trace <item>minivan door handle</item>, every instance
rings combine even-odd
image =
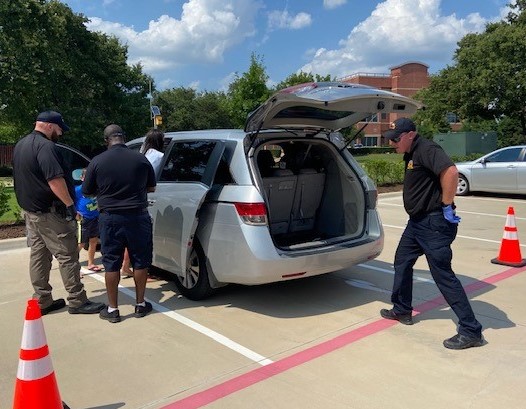
[[[156,202],[156,200],[148,200],[148,206],[153,206]]]

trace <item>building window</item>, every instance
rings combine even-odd
[[[378,121],[378,114],[374,114],[369,117],[365,119],[365,122],[371,123],[372,122],[377,123]]]
[[[458,123],[460,122],[459,118],[456,114],[452,112],[448,112],[446,115],[446,119],[447,123]]]

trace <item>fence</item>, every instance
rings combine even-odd
[[[0,167],[12,167],[13,153],[14,149],[14,145],[0,145]]]

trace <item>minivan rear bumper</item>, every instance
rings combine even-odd
[[[383,251],[384,239],[383,230],[376,210],[368,210],[369,235],[360,239],[348,240],[333,244],[291,251],[278,249],[272,241],[268,226],[250,226],[219,213],[231,213],[221,205],[212,212],[203,212],[203,214],[215,215],[217,220],[230,220],[231,223],[219,223],[201,219],[197,234],[208,261],[209,273],[218,284],[234,283],[248,285],[255,285],[297,279],[337,271],[375,258]]]

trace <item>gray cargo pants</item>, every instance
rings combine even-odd
[[[80,268],[77,238],[76,221],[68,221],[63,217],[53,211],[46,213],[38,213],[24,212],[26,224],[28,245],[31,249],[30,256],[30,277],[34,290],[33,298],[37,299],[41,308],[46,308],[53,302],[52,287],[49,283],[53,255],[57,259],[61,276],[64,286],[68,293],[67,299],[70,307],[78,307],[85,303],[88,299],[80,278]]]

